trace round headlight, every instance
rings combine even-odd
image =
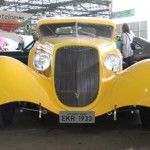
[[[37,53],[33,59],[33,65],[35,68],[36,69],[39,71],[46,71],[44,70],[48,69],[49,65],[50,67],[51,60],[49,55],[50,54],[44,53],[40,52],[42,53]]]
[[[114,54],[110,54],[112,55],[109,55],[105,58],[104,63],[105,68],[110,71],[112,72],[116,72],[120,69],[122,68],[122,59],[118,56]]]

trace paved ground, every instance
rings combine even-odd
[[[112,116],[102,116],[96,119],[96,124],[91,125],[71,124],[58,124],[58,118],[55,116],[48,117],[40,120],[34,115],[30,113],[24,113],[22,114],[18,114],[13,125],[4,129],[0,129],[0,150],[150,150],[150,131],[142,126],[139,119],[138,112],[133,115],[128,113],[124,113],[117,116],[117,121],[113,121]]]

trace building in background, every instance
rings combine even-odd
[[[112,18],[117,25],[117,33],[120,34],[121,34],[122,30],[121,28],[123,23],[127,23],[129,24],[131,29],[135,34],[137,37],[141,37],[150,41],[150,20],[149,11],[149,7],[146,0],[134,0],[130,1],[124,0],[112,0]]]

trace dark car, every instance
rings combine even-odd
[[[134,54],[133,59],[133,63],[135,63],[141,60],[150,58],[150,42],[149,42],[146,40],[142,38],[138,37],[134,37],[135,45],[135,49],[133,50]],[[117,37],[117,41],[116,45],[117,43],[117,48],[121,50],[122,45],[121,44],[121,40],[120,36]]]
[[[133,62],[135,63],[141,60],[150,58],[150,42],[149,42],[146,40],[142,38],[136,37],[134,39],[136,42],[137,43],[135,47],[134,54]]]

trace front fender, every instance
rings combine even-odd
[[[50,97],[54,97],[51,95],[53,95],[51,83],[51,79],[49,79],[41,75],[30,68],[19,61],[9,57],[3,56],[1,57],[0,58],[0,67],[1,71],[0,76],[0,104],[2,104],[10,102],[22,101],[29,102],[37,104],[41,103],[42,106],[48,109],[49,109],[48,106],[51,106],[51,109],[53,109],[57,112],[58,108],[56,104],[54,104],[54,101],[50,100]]]
[[[102,92],[101,100],[99,104],[99,106],[102,106],[101,110],[105,110],[103,111],[106,112],[111,109],[116,107],[118,108],[126,106],[131,106],[135,105],[142,106],[146,106],[150,107],[150,59],[148,59],[139,62],[131,66],[115,76],[114,78],[110,80],[105,82],[106,84],[104,89]],[[99,111],[99,113],[103,113],[101,112]]]
[[[118,99],[117,103],[122,106],[123,104],[123,106],[127,104],[130,105],[139,105],[146,106],[150,107],[150,59],[148,59],[139,62],[125,70],[119,75],[117,77],[115,81],[116,83],[114,87],[113,92],[118,93],[120,93]],[[122,94],[122,99],[121,97]]]
[[[11,102],[21,101],[30,102],[37,104],[41,103],[42,106],[47,109],[58,114],[62,109],[54,99],[55,97],[54,92],[52,88],[52,82],[50,78],[47,78],[41,75],[19,61],[12,58],[6,57],[0,57],[0,66],[1,70],[0,77],[0,104]],[[119,108],[125,106],[137,105],[146,106],[150,107],[150,60],[144,60],[132,66],[118,74],[113,78],[110,79],[103,82],[103,86],[100,90],[100,94],[97,99],[94,103],[95,107],[92,108],[91,111],[95,111],[96,116],[103,114],[112,110],[116,107]],[[86,110],[84,107],[82,110]]]

